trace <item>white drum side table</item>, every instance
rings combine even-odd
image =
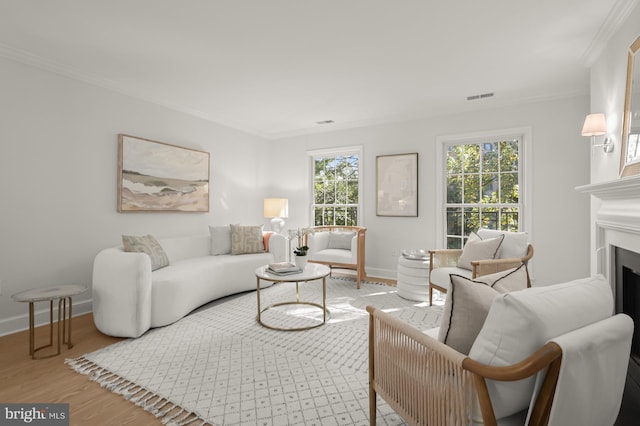
[[[42,359],[55,356],[61,354],[61,342],[66,344],[69,349],[73,347],[71,339],[72,297],[87,290],[87,286],[70,284],[72,285],[65,285],[27,290],[11,295],[12,299],[19,302],[29,302],[29,353],[33,359]],[[50,328],[49,333],[49,344],[35,348],[35,335],[34,302],[49,301],[50,316],[49,323]],[[57,344],[57,352],[46,356],[36,357],[36,352],[49,347],[53,347],[53,304],[54,300],[58,300],[58,321]],[[67,299],[68,301],[68,315],[67,312]]]
[[[429,300],[429,273],[430,263],[429,259],[408,259],[401,255],[398,259],[397,274],[397,283],[398,295],[408,300],[425,302]]]

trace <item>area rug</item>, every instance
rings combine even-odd
[[[139,338],[126,340],[66,362],[74,369],[152,413],[165,424],[256,425],[368,425],[368,314],[365,309],[368,304],[384,310],[423,330],[439,326],[443,306],[428,307],[428,303],[408,301],[398,296],[395,287],[367,282],[358,290],[353,281],[342,279],[327,279],[327,303],[331,317],[325,325],[305,331],[285,332],[268,329],[256,323],[257,301],[255,292],[246,293],[202,309],[169,326],[150,330]],[[270,324],[290,327],[307,326],[322,320],[322,309],[304,305],[290,305],[267,310],[261,319]],[[261,291],[262,307],[284,300],[295,300],[295,283],[281,283]],[[401,425],[404,421],[383,401],[378,400],[378,425]],[[300,284],[300,299],[322,303],[322,285],[318,282]]]

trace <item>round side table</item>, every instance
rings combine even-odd
[[[29,353],[33,359],[43,359],[61,354],[61,342],[66,344],[69,349],[73,347],[71,339],[72,297],[87,290],[87,286],[70,284],[53,287],[40,288],[23,291],[12,295],[12,299],[19,302],[29,302]],[[49,301],[50,317],[49,344],[35,348],[35,335],[34,302]],[[53,304],[54,300],[58,300],[58,321],[57,344],[57,352],[46,356],[37,357],[36,353],[41,350],[53,346]],[[68,302],[68,315],[67,312],[67,300]]]
[[[411,259],[402,256],[398,257],[397,282],[398,295],[408,300],[425,302],[429,300],[429,273],[430,263],[429,259]]]
[[[330,273],[330,269],[328,266],[314,263],[308,263],[301,272],[289,275],[279,275],[269,272],[268,265],[258,267],[255,271],[257,279],[257,307],[258,309],[257,322],[263,326],[274,330],[285,331],[300,331],[318,327],[325,324],[329,318],[330,314],[326,304],[326,278]],[[322,309],[323,321],[310,326],[287,328],[267,324],[262,319],[262,314],[266,311],[272,308],[285,305],[307,305]],[[295,301],[287,301],[272,304],[264,308],[261,307],[260,286],[260,280],[269,281],[275,284],[280,283],[295,283],[296,287],[296,297]],[[323,290],[322,304],[306,301],[301,301],[299,293],[299,284],[322,279],[322,292]]]

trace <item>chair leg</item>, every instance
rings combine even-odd
[[[370,384],[369,401],[369,408],[370,424],[371,426],[375,426],[377,421],[377,395],[372,384]]]
[[[431,285],[429,285],[429,306],[433,306],[432,305],[433,289]]]

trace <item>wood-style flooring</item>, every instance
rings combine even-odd
[[[162,424],[154,416],[120,396],[100,387],[96,382],[91,381],[85,376],[77,373],[64,363],[66,358],[74,358],[122,340],[104,335],[95,328],[91,313],[73,318],[72,339],[73,346],[70,350],[63,344],[60,355],[40,360],[32,360],[29,354],[29,333],[25,331],[0,337],[0,403],[69,403],[70,425],[137,425]],[[48,326],[36,328],[36,346],[47,343],[49,338]]]

